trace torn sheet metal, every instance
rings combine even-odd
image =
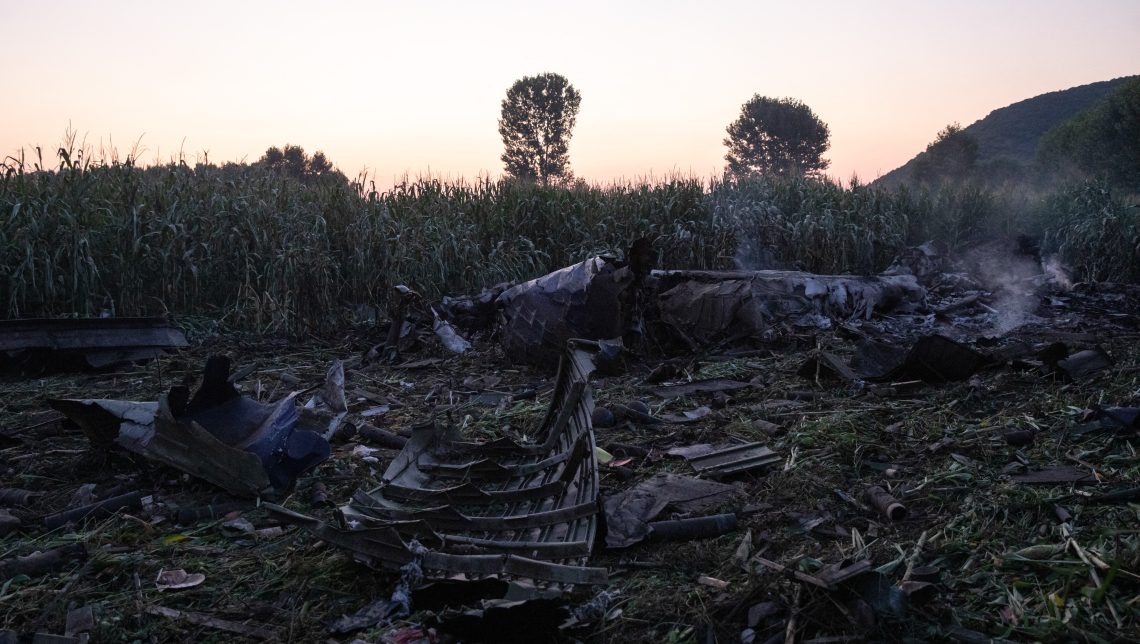
[[[17,365],[54,369],[81,368],[103,369],[119,364],[151,359],[160,356],[166,348],[185,348],[188,344],[184,334],[163,317],[112,317],[108,318],[63,319],[28,319],[0,320],[0,358]]]
[[[926,292],[913,275],[833,276],[791,271],[770,271],[653,271],[651,278],[657,297],[661,320],[680,331],[698,344],[707,344],[726,337],[759,335],[776,324],[811,327],[830,326],[832,320],[856,318],[868,319],[874,314],[901,308],[914,308],[925,304]]]
[[[689,463],[698,474],[716,478],[727,477],[774,464],[783,460],[777,453],[760,443],[748,443],[702,454],[688,459]]]
[[[298,427],[298,414],[293,394],[273,404],[264,404],[240,394],[228,380],[229,359],[215,355],[208,360],[202,385],[191,399],[186,387],[176,387],[156,402],[140,402],[109,400],[53,400],[48,403],[78,424],[94,445],[102,447],[114,444],[152,460],[156,460],[208,481],[235,494],[246,496],[270,496],[287,492],[300,474],[325,460],[330,454],[329,444],[319,434]]]
[[[395,569],[419,557],[426,577],[506,575],[562,584],[590,584],[606,582],[605,569],[587,567],[596,529],[598,476],[591,416],[594,404],[588,382],[597,343],[570,342],[561,362],[551,404],[540,429],[531,441],[516,441],[506,437],[487,443],[465,442],[456,434],[431,425],[413,430],[411,439],[385,472],[382,485],[370,491],[358,491],[339,513],[341,526],[333,526],[277,506],[266,505],[282,519],[302,525],[317,537],[351,551],[356,558],[372,566]]]
[[[517,285],[503,292],[496,301],[500,311],[503,342],[508,353],[529,361],[548,364],[557,362],[567,340],[571,338],[594,340],[622,337],[634,323],[635,286],[640,279],[632,267],[605,257],[596,257]]]
[[[1076,352],[1063,359],[1057,361],[1056,365],[1059,372],[1064,374],[1067,379],[1074,382],[1082,382],[1090,378],[1099,371],[1109,368],[1114,364],[1104,350],[1099,348],[1091,349]]]
[[[941,383],[965,380],[981,369],[994,363],[989,357],[971,348],[941,335],[931,335],[919,338],[908,351],[882,342],[866,341],[859,344],[853,364],[856,371],[869,380],[884,381],[914,381],[919,380],[929,383]]]

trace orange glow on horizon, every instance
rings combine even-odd
[[[752,94],[798,97],[831,126],[830,176],[871,180],[914,157],[949,122],[967,125],[999,107],[1050,91],[1140,72],[1140,3],[1118,0],[1080,3],[1013,1],[942,4],[903,2],[758,3],[754,2],[592,2],[450,2],[203,2],[186,5],[130,1],[33,3],[0,0],[0,37],[10,53],[0,60],[6,91],[0,107],[0,157],[37,145],[53,151],[69,124],[94,147],[113,145],[122,157],[141,139],[142,162],[167,162],[181,151],[192,161],[206,154],[211,162],[255,160],[270,146],[292,143],[325,153],[350,178],[366,169],[383,188],[405,175],[429,174],[452,178],[500,175],[501,142],[497,130],[500,100],[515,78],[544,71],[561,72],[582,92],[582,106],[569,150],[574,175],[599,183],[678,174],[707,178],[722,172],[725,128]]]

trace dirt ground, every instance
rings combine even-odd
[[[780,336],[762,344],[694,356],[629,360],[620,374],[596,374],[593,384],[597,405],[644,401],[657,416],[711,406],[709,415],[685,424],[619,424],[596,430],[597,443],[616,459],[601,467],[603,495],[619,492],[660,471],[693,474],[685,460],[665,454],[673,446],[761,441],[780,455],[780,463],[731,480],[742,492],[717,512],[737,512],[739,529],[709,540],[645,543],[613,552],[596,543],[590,564],[609,568],[612,597],[604,620],[558,637],[591,642],[739,642],[792,641],[1108,641],[1140,638],[1140,500],[1103,498],[1104,493],[1136,488],[1140,472],[1136,431],[1104,429],[1088,413],[1102,406],[1140,406],[1140,337],[1134,300],[1076,296],[1047,319],[1014,330],[988,351],[1022,340],[1032,345],[1062,340],[1075,347],[1103,346],[1114,364],[1079,382],[1044,375],[1030,365],[998,364],[963,382],[870,387],[866,383],[804,378],[795,374],[807,355],[821,347],[849,359],[855,346],[843,329]],[[297,342],[232,333],[192,332],[192,348],[150,363],[114,372],[0,376],[0,487],[27,489],[40,495],[10,510],[24,525],[0,539],[0,561],[68,544],[84,544],[88,556],[35,576],[19,575],[0,582],[0,630],[63,634],[68,609],[92,607],[95,642],[223,641],[270,640],[296,642],[403,641],[434,617],[421,610],[398,622],[346,635],[330,634],[329,622],[392,593],[396,575],[374,571],[295,527],[278,525],[264,509],[239,512],[255,531],[224,525],[239,514],[181,525],[176,510],[229,500],[221,491],[180,472],[114,451],[96,451],[78,430],[65,427],[45,404],[50,397],[149,400],[198,373],[209,354],[228,353],[237,368],[255,368],[240,383],[244,392],[265,402],[321,383],[332,360],[346,359],[350,422],[400,430],[435,415],[476,439],[539,424],[550,397],[554,374],[523,366],[490,341],[476,341],[473,351],[454,357],[428,341],[404,354],[405,367],[359,359],[387,330],[361,327],[333,340]],[[326,519],[357,490],[375,487],[395,449],[367,450],[367,439],[334,440],[332,457],[302,478],[283,506]],[[88,483],[96,500],[137,489],[149,496],[141,507],[51,531],[42,517],[67,508]],[[750,384],[727,396],[654,397],[645,377],[666,360],[678,370],[669,383],[724,377]],[[869,560],[873,572],[831,591],[810,582],[831,565]],[[867,504],[865,490],[881,485],[906,506],[907,517],[892,522]],[[1027,485],[1010,476],[1065,465],[1085,481]],[[204,574],[204,582],[188,588],[162,591],[155,584],[161,570]],[[536,397],[494,406],[471,396],[483,389],[512,394],[534,389]],[[935,321],[931,331],[965,334],[970,320]],[[603,589],[578,587],[568,593],[571,603],[587,602]],[[901,581],[930,581],[905,599]],[[468,379],[490,374],[502,378],[490,388]],[[318,482],[327,490],[328,504],[313,502]],[[390,400],[388,412],[377,412],[377,400]],[[786,566],[778,572],[756,558]]]

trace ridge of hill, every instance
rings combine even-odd
[[[963,132],[974,138],[978,145],[978,166],[1002,159],[1029,166],[1034,161],[1039,140],[1048,131],[1096,104],[1135,76],[1126,76],[1046,93],[993,110],[985,117],[964,128]],[[892,187],[908,182],[919,153],[903,165],[874,180],[873,185]]]

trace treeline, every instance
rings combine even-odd
[[[330,170],[298,178],[262,163],[191,166],[182,162],[142,169],[127,163],[78,161],[65,152],[54,170],[44,170],[9,161],[0,179],[0,299],[5,317],[91,315],[110,299],[118,315],[169,313],[208,316],[240,328],[296,334],[326,330],[344,322],[354,304],[383,305],[393,285],[405,283],[429,296],[473,292],[502,281],[529,278],[603,252],[620,253],[633,238],[653,237],[662,266],[681,268],[793,268],[825,273],[880,271],[902,247],[932,239],[947,250],[985,240],[1027,234],[1043,240],[1045,253],[1057,253],[1083,279],[1140,282],[1140,219],[1136,206],[1099,183],[1084,183],[1046,193],[993,190],[973,185],[891,190],[796,176],[756,176],[727,180],[674,179],[654,184],[595,186],[579,182],[561,186],[507,180],[445,183],[421,178],[381,192]]]

